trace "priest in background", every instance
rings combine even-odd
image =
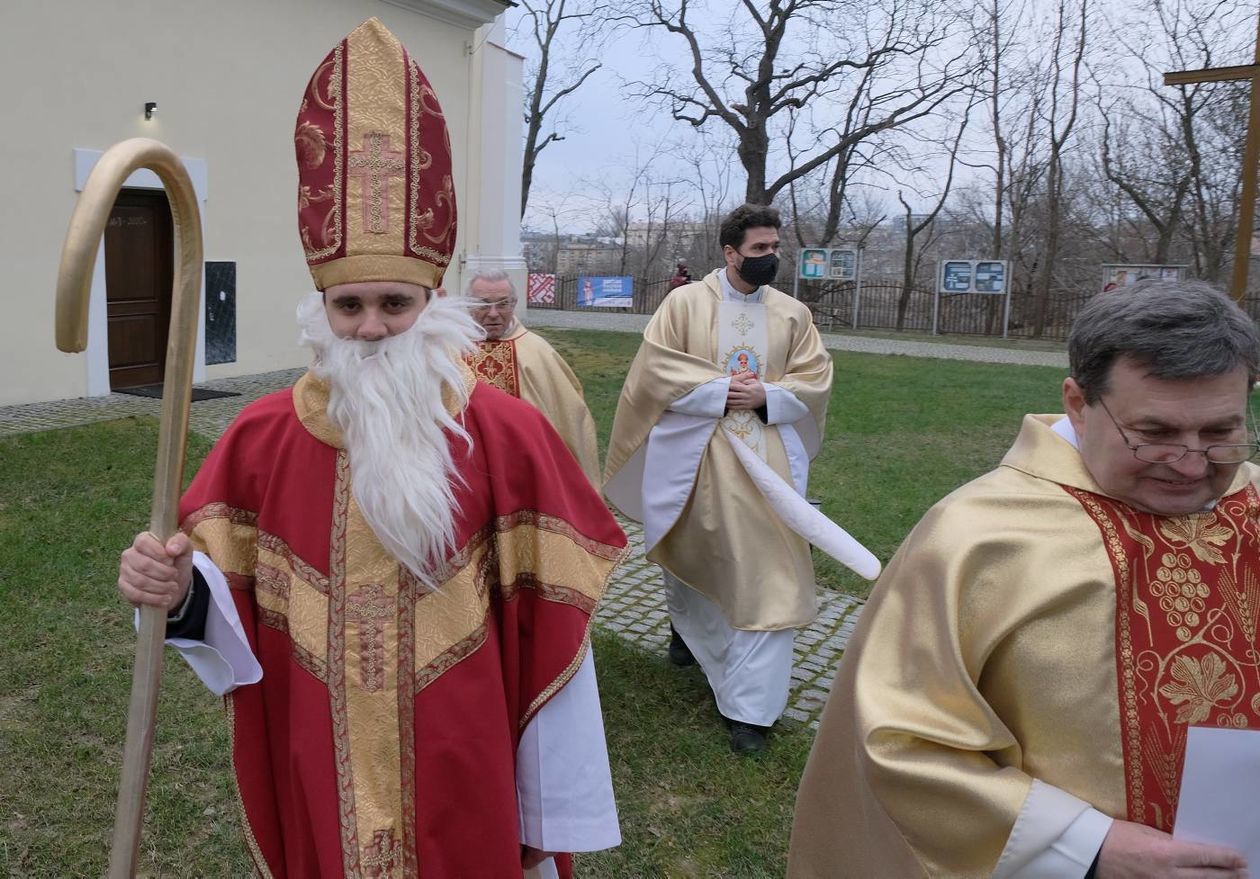
[[[626,545],[619,528],[561,441],[537,410],[475,380],[464,359],[481,333],[461,302],[432,296],[451,260],[456,234],[450,148],[441,109],[425,76],[393,34],[372,18],[339,43],[317,68],[302,100],[295,133],[299,176],[299,231],[316,289],[298,307],[302,338],[314,353],[313,367],[292,387],[249,404],[211,451],[181,501],[181,532],[163,545],[144,532],[121,557],[119,589],[128,601],[171,608],[167,634],[206,684],[226,697],[245,839],[257,874],[282,878],[384,876],[439,879],[569,874],[568,853],[616,846],[619,836],[589,638],[590,616]]]
[[[817,615],[815,584],[809,544],[784,524],[750,477],[731,442],[741,442],[776,473],[785,490],[805,494],[810,462],[819,449],[832,380],[832,362],[805,306],[769,285],[777,275],[780,217],[773,207],[743,204],[724,219],[719,233],[726,264],[699,281],[671,291],[651,320],[621,394],[609,446],[604,494],[622,513],[644,523],[646,556],[663,567],[673,631],[669,657],[677,664],[700,663],[729,728],[733,751],[752,754],[764,750],[767,732],[786,706],[791,678],[794,632]]]
[[[485,338],[471,355],[469,361],[477,378],[529,403],[544,414],[559,434],[594,486],[599,486],[598,451],[594,421],[584,399],[582,385],[565,360],[539,335],[528,330],[515,316],[517,297],[514,285],[506,272],[495,270],[473,272],[467,284],[466,295],[472,306],[471,314],[485,332]]]
[[[1247,401],[1260,364],[1260,345],[1253,320],[1218,290],[1197,282],[1146,281],[1117,294],[1095,296],[1078,315],[1069,340],[1070,371],[1061,391],[1065,415],[1029,415],[1000,466],[945,497],[911,532],[876,586],[843,659],[798,793],[789,864],[790,877],[993,877],[997,878],[1244,877],[1243,858],[1229,849],[1172,839],[1189,725],[1260,729],[1260,469],[1249,462],[1258,449]]]

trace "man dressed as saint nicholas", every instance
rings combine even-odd
[[[594,420],[585,402],[580,381],[560,354],[543,338],[527,329],[515,315],[517,294],[510,276],[500,269],[473,272],[466,285],[466,296],[472,307],[472,315],[485,332],[485,337],[470,356],[469,362],[477,378],[529,403],[543,413],[560,435],[594,486],[598,486],[600,477]]]
[[[810,463],[819,449],[832,381],[832,362],[805,306],[770,286],[777,271],[780,217],[775,208],[745,204],[725,218],[719,235],[727,264],[697,282],[672,290],[650,322],[619,399],[606,465],[605,495],[624,514],[644,524],[646,555],[663,568],[674,637],[669,656],[677,664],[700,663],[730,730],[733,750],[753,754],[765,748],[765,734],[787,706],[795,629],[809,623],[816,614],[815,586],[809,544],[785,523],[751,473],[765,470],[782,495],[804,496]]]
[[[146,532],[122,556],[119,587],[127,600],[171,608],[167,635],[213,692],[226,694],[245,839],[258,874],[279,877],[510,877],[569,874],[569,853],[610,847],[620,842],[588,632],[591,614],[625,547],[624,536],[556,433],[536,409],[475,380],[464,360],[481,333],[461,303],[430,296],[451,260],[457,231],[450,148],[441,108],[426,77],[395,36],[373,18],[342,40],[318,66],[303,97],[296,124],[301,238],[317,289],[298,306],[303,341],[315,352],[312,367],[293,387],[249,404],[212,450],[181,501],[181,532],[163,546]]]

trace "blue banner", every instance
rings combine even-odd
[[[602,307],[629,308],[633,307],[633,278],[626,276],[607,277],[589,276],[579,276],[577,280],[577,305],[585,307]]]

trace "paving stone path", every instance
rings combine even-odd
[[[118,393],[102,396],[0,407],[0,436],[70,427],[133,416],[160,416],[160,400]],[[260,397],[293,384],[306,371],[303,367],[239,377],[201,382],[196,387],[233,393],[239,395],[196,402],[191,407],[190,428],[205,437],[218,438],[246,404]]]
[[[659,568],[643,555],[643,529],[631,522],[620,520],[632,547],[631,556],[616,572],[596,616],[596,625],[621,636],[665,661],[670,635],[664,587]],[[845,594],[820,589],[820,614],[810,626],[797,632],[794,649],[794,664],[790,696],[785,716],[793,721],[815,726],[835,675],[836,664],[852,632],[862,606],[861,602]]]
[[[1066,352],[958,344],[941,342],[823,333],[824,346],[831,350],[993,363],[1047,366],[1067,369],[1068,361]],[[531,326],[641,333],[651,316],[616,312],[566,311],[535,308],[528,312],[525,322]]]
[[[785,716],[790,721],[815,727],[834,678],[836,665],[861,612],[862,602],[845,594],[819,589],[820,616],[796,635],[792,688]],[[596,624],[666,661],[669,630],[663,583],[658,568],[643,556],[643,530],[632,522],[622,521],[633,550],[629,558],[614,574],[607,594],[596,615]],[[0,407],[0,437],[37,431],[57,429],[131,416],[158,416],[161,401],[115,393],[108,396],[4,407]],[[830,349],[1027,365],[1066,366],[1066,354],[833,335],[823,335]],[[304,370],[292,369],[202,383],[197,386],[239,394],[192,404],[191,428],[206,437],[217,438],[245,404],[261,396],[292,384]],[[529,314],[533,325],[642,332],[647,316],[535,310]]]

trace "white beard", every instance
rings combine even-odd
[[[437,589],[436,570],[455,548],[455,517],[458,511],[452,485],[464,482],[453,461],[447,431],[464,441],[470,454],[473,442],[461,423],[449,414],[443,403],[443,389],[448,389],[461,413],[468,399],[461,359],[482,334],[461,300],[432,297],[409,331],[375,342],[336,338],[331,329],[319,291],[304,297],[297,310],[302,343],[316,351],[312,371],[331,385],[327,417],[343,434],[349,456],[353,494],[364,517],[384,548],[430,589]]]

